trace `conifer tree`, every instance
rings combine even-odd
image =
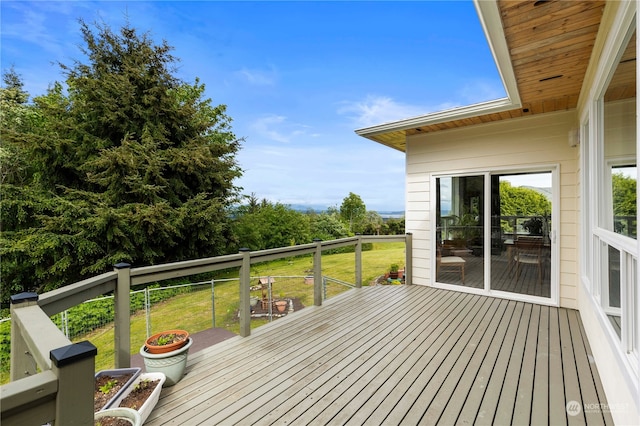
[[[43,96],[35,97],[31,107],[37,114],[37,126],[13,130],[12,143],[30,159],[27,179],[20,184],[4,185],[2,189],[2,254],[3,301],[12,292],[27,290],[45,291],[111,269],[113,264],[125,261],[137,266],[223,254],[231,236],[226,210],[236,200],[239,189],[232,183],[242,174],[235,157],[242,141],[234,136],[225,105],[213,105],[211,100],[204,98],[205,87],[197,78],[192,85],[174,77],[177,61],[166,41],[156,45],[148,33],[141,34],[128,25],[115,32],[105,25],[90,26],[80,20],[84,44],[82,51],[86,59],[60,65],[65,77],[65,85],[56,82]],[[3,142],[7,134],[3,120]],[[6,81],[3,91],[11,88]]]

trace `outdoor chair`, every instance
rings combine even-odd
[[[516,267],[516,282],[518,281],[522,268],[526,266],[532,266],[536,268],[538,273],[538,284],[541,285],[543,273],[543,258],[542,254],[543,244],[542,239],[537,240],[525,239],[520,239],[520,238],[515,241],[514,245],[515,247],[513,260]]]
[[[463,285],[465,281],[465,265],[466,261],[462,257],[456,256],[442,256],[440,247],[437,248],[436,269],[436,281],[437,279],[438,273],[444,269],[454,270],[459,271]]]

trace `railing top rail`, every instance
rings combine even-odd
[[[130,273],[133,285],[138,285],[173,278],[178,278],[190,275],[241,266],[243,255],[239,253],[235,254],[155,265],[131,268]],[[117,272],[111,271],[100,275],[50,291],[41,295],[38,303],[48,315],[54,315],[82,302],[110,292],[114,290],[117,278]],[[317,242],[251,252],[251,263],[253,264],[285,257],[312,253],[317,248]],[[319,242],[322,251],[353,245],[359,241],[368,242],[378,242],[405,241],[406,235],[364,235]]]
[[[53,315],[63,311],[82,302],[109,292],[115,288],[117,277],[117,273],[113,271],[106,273],[77,282],[45,293],[39,296],[38,305],[49,315]]]
[[[243,255],[240,253],[220,256],[155,265],[131,268],[130,274],[134,285],[142,284],[166,279],[170,277],[177,278],[200,273],[242,266]],[[316,243],[308,243],[299,245],[255,251],[251,251],[251,264],[258,263],[285,257],[312,253],[316,248]],[[322,251],[350,245],[355,245],[360,238],[369,239],[365,236],[361,237],[356,236],[333,240],[320,242]],[[387,236],[383,238],[376,236],[374,240],[385,241],[404,241],[405,236]]]

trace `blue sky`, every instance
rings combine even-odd
[[[13,65],[31,96],[43,94],[53,82],[64,80],[55,61],[70,64],[81,57],[78,18],[90,23],[101,20],[116,31],[128,20],[129,24],[174,47],[173,55],[180,59],[177,77],[192,83],[198,76],[213,104],[225,104],[236,135],[245,139],[237,159],[245,175],[236,182],[248,194],[291,205],[338,206],[351,191],[361,197],[369,210],[391,211],[404,209],[404,154],[355,135],[354,129],[503,97],[504,91],[472,1],[347,2],[201,1],[122,2],[48,1],[4,1],[0,2],[1,67],[4,71]]]

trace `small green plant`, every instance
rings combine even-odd
[[[134,391],[140,391],[148,388],[152,383],[152,381],[148,379],[143,379],[139,381],[134,388]]]
[[[170,333],[172,334],[167,334],[159,336],[158,339],[158,345],[162,346],[173,342],[176,337],[176,333]]]
[[[99,389],[103,394],[107,394],[118,384],[117,380],[113,379],[111,380],[110,380],[103,385],[99,387]]]
[[[397,273],[399,270],[399,265],[395,263],[390,265],[390,272]]]

